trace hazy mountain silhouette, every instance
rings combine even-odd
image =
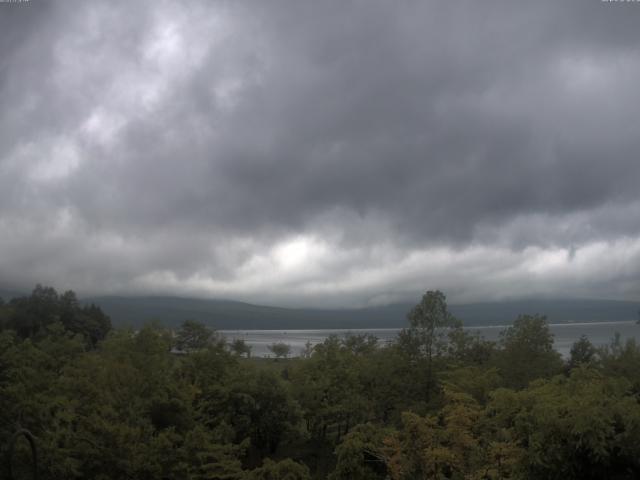
[[[210,300],[163,296],[127,297],[105,296],[84,299],[84,302],[96,302],[110,317],[115,325],[125,325],[138,326],[153,318],[167,325],[176,325],[186,319],[198,320],[218,329],[281,329],[390,328],[407,326],[406,315],[413,304],[401,303],[386,306],[357,309],[321,309],[272,307],[227,300]],[[508,325],[520,314],[531,314],[538,313],[547,315],[550,323],[617,321],[637,320],[640,302],[574,299],[560,300],[546,300],[532,299],[528,300],[451,305],[450,310],[467,325]]]

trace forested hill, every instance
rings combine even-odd
[[[126,325],[137,326],[151,319],[157,320],[166,325],[177,325],[186,319],[197,320],[217,329],[325,329],[348,328],[380,328],[404,326],[410,305],[398,304],[382,307],[359,309],[300,309],[273,307],[226,300],[209,300],[175,297],[97,297],[84,300],[99,305],[111,318],[114,325]]]
[[[393,328],[406,326],[406,315],[412,304],[394,304],[386,306],[357,309],[293,309],[263,306],[233,301],[169,297],[110,297],[85,298],[84,302],[97,304],[110,316],[114,325],[125,325],[138,326],[151,319],[156,319],[167,325],[176,325],[186,319],[198,320],[217,329],[282,329]],[[450,306],[451,312],[469,326],[480,325],[509,325],[519,314],[530,313],[546,314],[551,323],[614,321],[637,320],[640,302],[633,302],[602,300],[521,300],[507,302],[481,303]]]

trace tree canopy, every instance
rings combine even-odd
[[[370,335],[331,336],[315,346],[309,345],[303,356],[288,358],[291,350],[283,348],[278,361],[249,357],[241,342],[226,343],[214,330],[188,320],[175,332],[155,322],[136,330],[124,328],[108,329],[105,315],[96,307],[83,305],[71,291],[60,295],[51,288],[38,286],[31,295],[0,304],[0,456],[6,458],[11,437],[18,431],[29,430],[38,446],[38,478],[80,480],[158,479],[177,480],[275,480],[552,479],[630,479],[640,477],[640,347],[633,339],[623,343],[616,335],[609,346],[596,348],[585,337],[577,340],[566,360],[556,353],[545,316],[520,315],[495,343],[461,330],[458,322],[449,315],[441,292],[428,292],[409,315],[409,328],[390,344],[382,344]],[[28,443],[21,437],[11,455],[12,472],[25,478],[33,466]],[[8,462],[1,462],[0,478],[8,478]]]

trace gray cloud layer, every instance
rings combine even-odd
[[[426,288],[445,288],[454,301],[538,295],[640,298],[640,232],[638,79],[640,75],[640,4],[599,2],[285,2],[109,1],[0,4],[0,277],[0,284],[26,286],[38,281],[86,293],[169,292],[288,304],[357,305],[411,298]]]

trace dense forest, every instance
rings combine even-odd
[[[487,479],[631,479],[640,477],[640,347],[633,339],[623,343],[615,336],[607,347],[597,348],[584,336],[574,344],[569,358],[563,359],[553,348],[553,339],[544,316],[520,315],[495,343],[467,333],[449,311],[443,293],[429,290],[408,314],[408,324],[393,343],[383,345],[370,335],[331,337],[294,358],[252,358],[250,348],[241,341],[230,343],[201,323],[189,320],[173,331],[153,322],[137,330],[114,328],[99,307],[81,305],[73,292],[58,294],[54,289],[38,286],[31,295],[0,303],[0,478],[30,478],[35,464],[40,479],[177,479],[276,480],[328,479],[332,480]],[[35,463],[28,439],[33,441],[38,456]],[[274,347],[284,357],[288,351]]]

